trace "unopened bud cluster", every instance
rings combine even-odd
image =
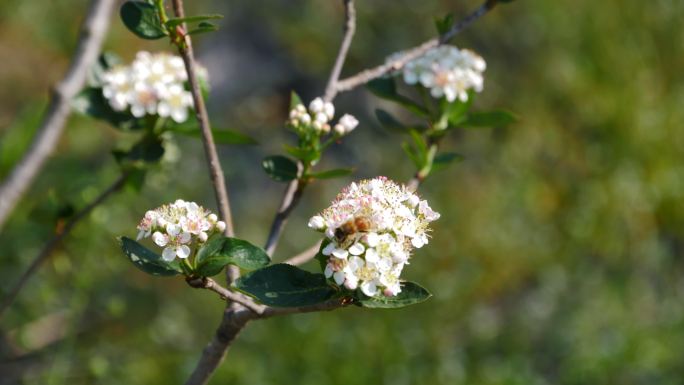
[[[419,84],[429,89],[432,96],[436,98],[445,97],[447,101],[452,102],[458,99],[463,102],[468,101],[468,91],[473,90],[480,93],[483,88],[483,73],[487,67],[484,59],[474,52],[466,49],[460,49],[454,46],[442,45],[431,49],[421,56],[407,63],[403,68],[403,80],[410,85]],[[387,59],[393,61],[404,53],[400,53]]]
[[[139,231],[137,240],[151,236],[155,244],[163,248],[162,258],[167,261],[171,261],[178,257],[182,259],[190,257],[191,247],[195,242],[200,243],[206,242],[209,236],[225,230],[226,224],[222,221],[218,220],[217,216],[194,202],[187,202],[179,199],[173,203],[148,211],[137,227]]]
[[[378,177],[351,184],[340,193],[330,207],[309,220],[308,227],[325,233],[327,243],[322,250],[322,254],[328,258],[324,273],[326,277],[333,279],[336,284],[351,290],[359,289],[369,297],[383,295],[388,297],[397,295],[401,290],[399,278],[404,266],[408,263],[412,250],[428,244],[429,223],[439,218],[439,214],[431,209],[426,201],[421,199],[415,194],[385,177]]]
[[[332,130],[335,135],[340,137],[348,134],[356,128],[359,122],[353,115],[346,114],[341,117],[336,124],[332,124],[335,112],[333,104],[329,102],[324,102],[322,98],[318,97],[310,103],[308,109],[302,104],[298,104],[290,111],[288,123],[291,126],[299,133],[308,133],[312,132],[318,135],[330,134]]]
[[[135,60],[128,66],[119,65],[112,68],[103,75],[102,93],[114,111],[129,111],[135,117],[140,118],[146,115],[157,115],[161,117],[169,117],[178,123],[186,121],[188,117],[188,109],[193,107],[193,101],[191,93],[185,89],[187,75],[182,58],[164,53],[152,54],[148,52],[142,51],[137,53]]]

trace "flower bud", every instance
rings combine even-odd
[[[320,216],[315,216],[310,219],[308,223],[308,227],[313,229],[316,230],[321,230],[325,227],[325,223],[324,219]]]
[[[318,97],[319,98],[315,98],[310,104],[309,107],[309,111],[315,114],[320,112],[324,112],[324,108],[325,108],[322,98]]]
[[[218,220],[218,219],[217,215],[212,213],[207,218],[210,222],[215,224]]]
[[[201,242],[206,242],[208,238],[208,236],[206,232],[200,232],[198,236],[198,238],[200,241]]]
[[[334,116],[335,109],[333,104],[329,102],[326,102],[324,105],[323,111],[328,118],[328,120],[332,120]]]
[[[219,232],[223,232],[226,228],[226,223],[223,221],[218,221],[215,226],[216,226],[216,228]]]

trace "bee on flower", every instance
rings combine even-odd
[[[439,214],[431,209],[427,202],[402,186],[384,177],[379,177],[350,184],[338,195],[332,205],[309,220],[308,226],[325,234],[326,238],[321,253],[328,259],[323,273],[338,285],[350,290],[359,290],[369,297],[373,297],[382,295],[388,297],[394,296],[401,292],[400,277],[402,270],[409,260],[412,250],[423,246],[428,243],[429,223],[439,218]]]
[[[147,212],[137,227],[138,232],[137,241],[151,236],[154,243],[163,249],[162,258],[167,261],[172,261],[177,257],[183,259],[188,258],[192,251],[191,247],[195,243],[204,243],[212,234],[221,232],[225,229],[226,225],[223,221],[219,221],[217,216],[194,202],[187,202],[179,199],[172,203]]]

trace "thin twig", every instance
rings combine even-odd
[[[345,14],[346,20],[344,26],[343,39],[332,71],[329,78],[326,88],[324,98],[325,101],[332,101],[337,93],[337,84],[350,47],[352,42],[356,27],[356,12],[353,0],[343,0],[345,8]]]
[[[205,103],[201,93],[196,70],[197,66],[194,55],[191,38],[185,33],[186,27],[183,23],[182,27],[183,41],[178,44],[179,51],[183,59],[188,77],[196,113],[196,118],[200,126],[202,134],[202,140],[217,201],[221,218],[226,222],[226,236],[232,237],[234,233],[232,219],[228,194],[224,175],[217,152]],[[173,7],[177,18],[184,18],[183,0],[173,0]]]
[[[65,76],[53,89],[49,105],[31,147],[0,186],[0,231],[18,201],[37,175],[46,160],[54,150],[63,131],[67,119],[71,111],[70,101],[83,88],[88,70],[95,62],[100,52],[102,43],[109,26],[110,17],[116,1],[112,0],[93,0],[83,22],[76,49],[72,57],[71,64]]]
[[[303,264],[309,261],[316,256],[319,250],[322,241],[318,241],[313,245],[309,248],[298,254],[284,261],[283,263],[289,264],[294,266],[298,266]]]
[[[218,294],[223,298],[233,302],[238,303],[256,314],[263,314],[266,308],[266,306],[258,304],[249,297],[241,293],[235,292],[223,287],[211,278],[205,277],[201,277],[203,278],[191,279],[186,280],[190,286],[197,288],[204,288],[213,291]]]
[[[411,49],[404,51],[404,55],[397,59],[369,69],[364,70],[354,75],[337,82],[336,91],[339,92],[349,91],[361,85],[365,84],[390,72],[399,70],[410,61],[421,56],[431,49],[450,40],[474,22],[483,16],[489,11],[494,8],[499,0],[487,0],[476,10],[457,23],[448,31],[440,37],[431,39]]]
[[[281,203],[272,223],[267,240],[265,244],[264,248],[268,255],[272,256],[276,248],[281,235],[290,214],[301,199],[305,185],[300,178],[298,178],[291,181],[288,185],[282,199]],[[301,161],[298,165],[300,169],[299,173],[301,174]]]
[[[224,175],[217,152],[205,103],[201,93],[196,70],[197,66],[195,61],[191,38],[186,32],[187,28],[184,23],[180,26],[183,39],[177,45],[184,62],[190,86],[196,113],[196,118],[201,128],[202,140],[213,186],[216,197],[220,216],[226,222],[225,236],[234,237],[234,231],[229,198]],[[239,269],[233,266],[228,266],[226,270],[226,277],[229,284],[239,277]],[[173,0],[173,7],[176,17],[181,18],[185,17],[184,9],[182,0]]]
[[[120,177],[91,202],[72,217],[43,248],[36,258],[32,262],[27,270],[23,273],[21,277],[2,302],[0,306],[0,319],[4,313],[12,304],[21,290],[38,269],[53,253],[65,237],[69,235],[73,228],[91,212],[96,207],[103,203],[109,196],[123,187],[128,177],[128,173],[123,173]]]

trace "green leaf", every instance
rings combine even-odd
[[[370,308],[399,308],[423,302],[432,296],[432,294],[419,285],[413,282],[401,282],[401,292],[393,297],[382,297],[378,298],[372,297],[368,297],[360,293],[358,300],[358,304],[363,307]]]
[[[278,155],[274,155],[265,158],[262,162],[262,166],[264,170],[273,180],[281,182],[287,182],[297,178],[298,176],[298,166],[296,162],[284,156]]]
[[[461,154],[450,152],[444,153],[437,154],[433,160],[432,171],[436,171],[441,170],[445,168],[449,165],[455,162],[460,162],[465,158]]]
[[[221,272],[226,265],[231,264],[235,265],[243,269],[252,270],[267,266],[270,262],[270,258],[264,250],[246,241],[235,238],[230,238],[219,235],[215,235],[208,240],[198,252],[195,262],[196,266],[196,272],[203,276],[212,276]]]
[[[342,177],[352,174],[354,172],[354,168],[341,168],[339,169],[335,169],[314,173],[309,174],[309,176],[318,179],[330,179]]]
[[[421,117],[429,117],[429,112],[424,107],[417,104],[417,103],[406,97],[397,93],[396,86],[393,77],[382,77],[370,81],[367,85],[368,89],[374,94],[379,97],[399,104],[408,110]]]
[[[78,113],[108,122],[112,125],[123,130],[133,130],[141,128],[145,125],[143,119],[138,119],[127,113],[114,111],[103,96],[101,88],[86,88],[77,95],[71,102],[72,108]]]
[[[382,126],[387,129],[391,131],[400,132],[405,132],[408,128],[398,121],[390,114],[384,110],[380,109],[376,109],[375,112],[376,117]]]
[[[464,120],[457,125],[460,127],[470,128],[481,127],[501,127],[506,126],[515,122],[518,120],[516,116],[507,111],[497,110],[496,111],[473,113],[468,114]]]
[[[121,6],[120,13],[121,18],[125,26],[132,32],[140,38],[152,40],[158,39],[164,37],[167,33],[160,21],[159,15],[155,6],[149,3],[141,1],[127,1]]]
[[[215,25],[207,22],[203,22],[199,23],[197,28],[193,29],[188,32],[189,35],[193,35],[205,33],[209,32],[213,32],[218,30],[218,26]]]
[[[290,104],[290,110],[294,109],[297,105],[301,104],[303,105],[301,98],[298,95],[295,91],[291,91]]]
[[[321,155],[319,151],[312,149],[308,150],[288,145],[283,145],[284,150],[289,154],[302,161],[307,162],[311,162],[320,158]]]
[[[139,193],[144,186],[147,170],[144,168],[140,168],[132,167],[127,170],[128,174],[126,181],[126,186],[134,192]]]
[[[427,156],[428,148],[427,144],[425,140],[421,134],[417,131],[412,129],[409,133],[414,143],[416,151],[416,155],[422,160],[425,160]],[[420,163],[424,163],[424,161]]]
[[[423,165],[423,162],[416,153],[415,149],[409,143],[405,142],[403,142],[401,146],[404,151],[409,157],[412,161],[416,167],[418,169],[422,169]]]
[[[473,101],[475,96],[473,92],[469,91],[469,96],[466,102],[463,102],[458,99],[450,103],[444,99],[441,100],[441,107],[448,119],[449,124],[453,126],[458,126],[466,117],[468,111]]]
[[[259,143],[256,140],[246,135],[234,130],[213,128],[212,132],[215,143],[229,145],[254,145]],[[193,121],[188,123],[179,125],[170,125],[165,127],[170,131],[183,135],[198,138],[202,137],[201,131],[196,121]]]
[[[182,274],[182,270],[177,259],[170,262],[163,260],[161,256],[146,248],[137,242],[126,237],[119,238],[120,245],[125,255],[130,259],[133,264],[141,270],[149,274],[157,276],[172,276]]]
[[[449,31],[454,23],[454,16],[452,13],[448,13],[444,18],[435,18],[435,24],[437,31],[439,35],[443,35]]]
[[[207,20],[211,20],[222,19],[224,15],[218,14],[208,14],[204,15],[200,15],[181,18],[170,18],[166,23],[167,28],[171,29],[183,23],[193,23],[202,22]]]
[[[242,277],[235,282],[235,288],[255,298],[264,304],[276,307],[294,307],[314,305],[325,302],[333,297],[337,292],[329,285],[324,275],[311,273],[287,264],[275,264],[250,273]]]
[[[153,135],[145,135],[141,140],[134,145],[127,151],[117,150],[112,151],[113,154],[118,163],[123,165],[132,162],[137,162],[154,163],[161,159],[164,153],[164,149],[160,138]]]

